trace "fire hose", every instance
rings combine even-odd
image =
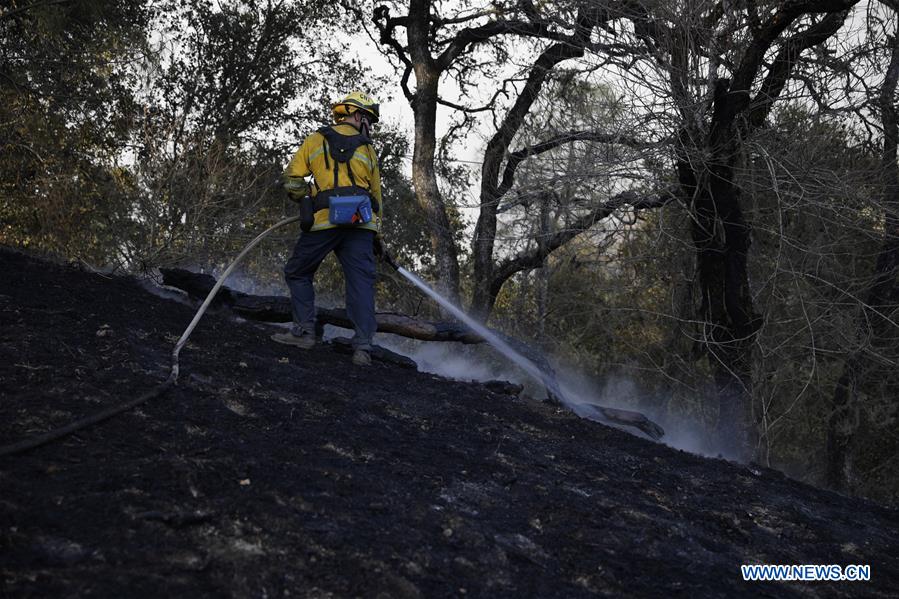
[[[227,278],[248,253],[272,232],[286,225],[300,220],[300,216],[294,216],[280,221],[267,229],[248,244],[222,274],[175,345],[171,355],[172,364],[169,376],[165,382],[135,399],[107,409],[64,426],[47,432],[0,448],[0,457],[21,453],[47,444],[106,420],[116,415],[130,410],[150,400],[161,396],[177,383],[180,368],[178,355]]]

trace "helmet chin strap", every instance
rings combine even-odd
[[[370,138],[370,134],[371,128],[370,123],[367,117],[360,115],[360,132]]]

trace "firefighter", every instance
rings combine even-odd
[[[369,139],[372,127],[379,119],[379,104],[364,93],[354,91],[332,106],[334,124],[321,128],[306,138],[284,173],[285,187],[291,198],[300,203],[301,233],[291,257],[284,267],[285,278],[291,293],[293,324],[291,331],[272,335],[274,341],[306,349],[312,349],[316,344],[313,276],[324,259],[332,250],[341,264],[345,280],[347,313],[355,328],[353,363],[360,366],[369,366],[372,340],[376,328],[374,298],[375,266],[374,251],[380,249],[379,233],[382,213],[380,179],[376,154]],[[312,174],[311,185],[304,179]]]

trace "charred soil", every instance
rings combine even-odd
[[[270,342],[271,326],[241,322],[223,310],[206,316],[182,353],[180,383],[166,395],[99,425],[28,453],[0,458],[0,590],[8,596],[222,596],[403,597],[478,596],[893,596],[899,585],[899,512],[797,483],[772,470],[697,457],[577,417],[563,409],[502,394],[502,387],[451,381],[378,360],[369,368],[356,367],[342,349],[323,345],[309,352]],[[171,350],[196,308],[148,293],[135,279],[98,275],[0,248],[0,445],[11,443],[140,395],[167,378]],[[741,580],[741,563],[871,565],[871,582],[752,583]]]

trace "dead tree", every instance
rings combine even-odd
[[[561,64],[597,49],[592,40],[593,32],[611,18],[611,13],[599,6],[584,5],[568,15],[564,6],[547,5],[538,9],[531,1],[501,8],[442,16],[431,2],[412,0],[395,16],[387,5],[377,8],[374,15],[380,41],[402,65],[401,87],[415,114],[415,141],[413,161],[413,180],[420,203],[429,215],[433,248],[443,288],[457,298],[459,286],[458,253],[449,223],[446,203],[438,192],[435,162],[437,144],[436,111],[439,104],[462,112],[467,126],[475,113],[490,112],[499,125],[487,145],[482,164],[478,219],[472,243],[474,278],[471,311],[487,319],[502,285],[516,273],[539,267],[547,256],[600,220],[630,202],[636,209],[660,206],[674,197],[666,192],[648,197],[622,193],[597,206],[559,233],[522,253],[497,258],[495,245],[499,199],[513,187],[517,167],[527,159],[571,143],[588,140],[621,143],[620,138],[600,131],[574,131],[512,150],[511,146],[551,73]],[[449,74],[464,84],[476,73],[474,53],[486,47],[500,48],[509,38],[532,41],[542,48],[519,75],[523,82],[518,90],[507,79],[484,107],[473,107],[446,100],[439,92],[440,77]],[[501,107],[497,98],[515,93],[509,108]],[[412,74],[416,75],[414,92],[409,83]],[[405,31],[405,44],[398,33]]]
[[[719,437],[748,458],[755,442],[749,408],[752,395],[752,348],[762,323],[750,293],[748,263],[751,241],[751,227],[745,216],[735,172],[744,152],[743,140],[763,125],[792,75],[801,54],[836,34],[856,0],[822,2],[783,1],[765,18],[751,2],[730,13],[719,4],[697,19],[672,23],[639,3],[626,4],[626,13],[636,33],[668,83],[672,101],[680,112],[681,126],[676,135],[676,170],[682,201],[691,214],[700,302],[698,318],[703,327],[700,334],[715,380],[719,405]],[[702,79],[695,69],[697,56],[708,56],[708,75]],[[738,33],[747,40],[743,52],[736,52],[732,45]]]

